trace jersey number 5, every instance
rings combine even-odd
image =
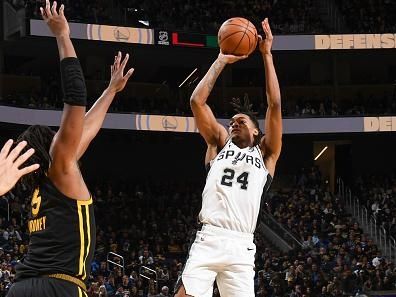
[[[36,217],[38,214],[40,208],[41,202],[41,196],[39,196],[39,188],[37,188],[34,192],[31,202],[31,209],[33,217]]]
[[[233,180],[235,175],[235,171],[231,169],[227,168],[225,169],[224,170],[224,174],[221,180],[221,184],[227,186],[232,186]],[[241,189],[247,190],[248,180],[249,173],[248,172],[244,172],[238,176],[236,180],[237,182],[241,184]]]

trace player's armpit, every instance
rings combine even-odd
[[[274,177],[276,166],[277,161],[278,159],[270,155],[271,156],[264,156],[264,162],[265,166],[269,172],[269,174],[272,176],[270,177]]]

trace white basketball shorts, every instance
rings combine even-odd
[[[182,274],[182,281],[187,294],[196,297],[212,297],[214,280],[216,280],[221,296],[232,297],[254,297],[254,264],[256,247],[253,241],[253,234],[238,232],[208,225],[204,225],[201,230],[197,232],[195,240],[190,249],[188,258]]]

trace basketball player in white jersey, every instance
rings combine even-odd
[[[199,130],[208,145],[205,161],[210,167],[202,197],[202,208],[199,215],[200,221],[203,225],[202,230],[198,231],[180,280],[175,289],[175,297],[211,297],[215,279],[222,297],[254,297],[254,265],[255,247],[253,237],[259,212],[261,199],[264,187],[271,181],[275,171],[275,167],[281,151],[282,137],[281,94],[271,52],[273,38],[267,18],[262,23],[266,39],[259,37],[259,49],[264,60],[266,91],[268,105],[265,121],[265,136],[261,135],[258,122],[251,111],[248,102],[231,118],[228,132],[215,118],[206,101],[219,75],[225,66],[246,58],[220,54],[196,88],[191,97],[191,107]]]

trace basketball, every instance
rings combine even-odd
[[[239,17],[235,17],[227,20],[222,24],[218,32],[218,43],[221,50],[224,54],[230,54],[240,56],[244,55],[248,55],[252,53],[256,47],[258,38],[257,31],[254,25],[248,20],[244,18]]]

